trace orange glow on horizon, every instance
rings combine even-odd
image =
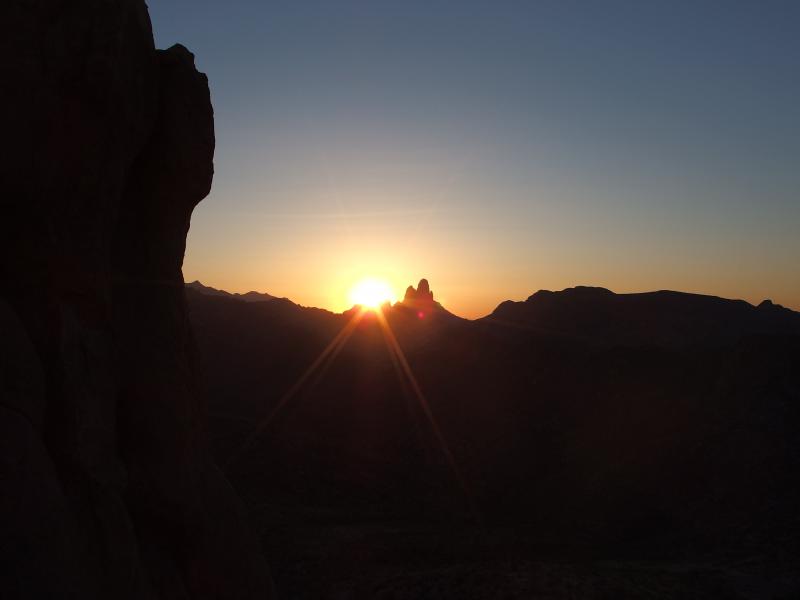
[[[349,291],[349,300],[351,305],[358,305],[370,310],[376,310],[382,305],[388,302],[393,303],[397,301],[396,295],[390,284],[385,280],[374,278],[366,278],[357,282]]]

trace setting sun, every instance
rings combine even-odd
[[[369,309],[374,309],[387,302],[392,303],[396,301],[396,296],[392,288],[389,283],[383,280],[371,278],[367,278],[356,283],[350,290],[349,297],[351,304],[356,304]]]

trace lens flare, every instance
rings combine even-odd
[[[394,303],[396,300],[396,296],[389,283],[383,280],[372,278],[366,278],[356,283],[350,291],[349,297],[351,304],[358,305],[371,310],[376,309],[386,302]]]

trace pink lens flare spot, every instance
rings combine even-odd
[[[419,319],[423,319],[425,317],[425,313],[421,311],[420,310],[417,314],[417,315]]]

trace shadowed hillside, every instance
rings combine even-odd
[[[300,598],[341,590],[344,597],[371,597],[363,590],[445,590],[444,597],[484,597],[494,584],[513,598],[547,593],[567,598],[570,581],[587,597],[650,597],[640,589],[661,589],[664,597],[742,597],[740,580],[768,598],[771,577],[797,592],[800,582],[790,576],[797,555],[800,449],[797,440],[800,344],[797,313],[766,303],[757,308],[744,302],[673,292],[619,295],[594,287],[537,293],[524,303],[502,303],[490,317],[466,322],[435,305],[425,281],[384,314],[418,387],[406,375],[389,348],[379,316],[364,314],[345,344],[308,377],[307,369],[359,313],[356,309],[341,315],[300,307],[286,300],[255,304],[187,292],[209,392],[216,453],[261,524],[263,540],[275,566],[277,584]],[[436,425],[428,418],[422,402],[428,403]]]
[[[766,300],[756,307],[740,300],[734,301],[716,297],[670,291],[633,294],[616,294],[603,288],[575,287],[559,292],[542,290],[532,295],[524,302],[507,301],[499,305],[494,312],[483,320],[497,325],[528,328],[533,332],[573,338],[577,341],[608,346],[624,345],[629,346],[641,345],[670,347],[705,346],[719,346],[734,343],[746,336],[761,334],[787,335],[800,333],[800,314]]]

